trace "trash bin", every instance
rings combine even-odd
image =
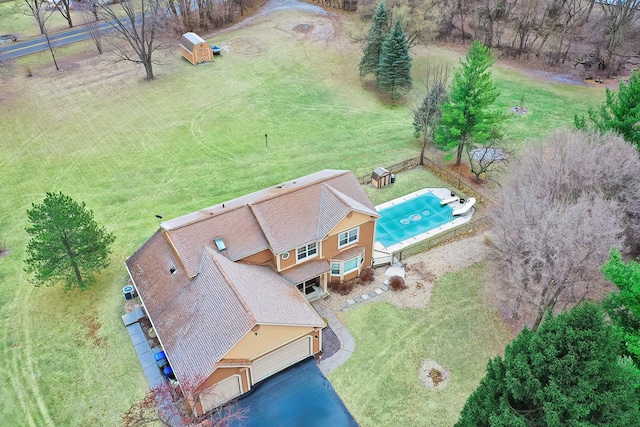
[[[391,184],[395,183],[396,176],[394,175],[396,174],[391,174]]]
[[[169,380],[170,379],[175,379],[175,376],[173,372],[171,367],[168,365],[163,368],[163,372],[165,379]]]

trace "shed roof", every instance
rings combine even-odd
[[[390,172],[384,168],[380,167],[376,167],[373,171],[372,173],[372,177],[377,178],[378,178],[389,175]]]
[[[201,43],[206,43],[205,40],[195,33],[191,32],[183,33],[180,44],[190,52],[193,52],[195,46]]]

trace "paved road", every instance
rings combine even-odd
[[[0,59],[10,59],[19,57],[38,52],[47,50],[48,46],[45,38],[43,35],[27,40],[15,42],[11,42],[0,46]],[[65,46],[80,41],[90,39],[91,35],[87,27],[83,26],[72,28],[61,32],[49,35],[50,40],[53,47]],[[107,22],[101,22],[99,26],[101,32],[104,33],[114,30]]]

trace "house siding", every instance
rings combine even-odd
[[[261,265],[270,263],[274,261],[273,255],[270,250],[264,250],[262,251],[244,258],[238,261],[252,264],[256,264]]]
[[[296,265],[296,251],[297,250],[293,249],[286,252],[289,253],[289,257],[285,260],[279,254],[275,255],[280,259],[275,262],[279,262],[279,267],[278,271],[281,271],[294,266]]]
[[[280,347],[305,335],[316,336],[316,330],[312,327],[292,326],[260,325],[260,328],[255,332],[249,332],[227,353],[223,359],[247,359],[252,360],[265,355]],[[315,344],[319,340],[314,340],[314,352],[320,351]]]
[[[251,389],[251,385],[248,379],[248,367],[225,367],[216,369],[196,390],[197,393],[202,393],[209,388],[215,386],[222,381],[235,375],[239,375],[241,380],[243,393],[245,393]],[[200,416],[206,411],[210,410],[212,408],[203,408],[199,399],[194,406],[194,411]]]
[[[376,221],[367,215],[355,213],[351,218],[346,218],[335,227],[324,241],[324,257],[331,260],[344,250],[354,245],[365,245],[365,266],[371,266],[372,253]],[[351,245],[338,249],[338,238],[339,234],[354,228],[359,226],[359,232],[358,241]]]

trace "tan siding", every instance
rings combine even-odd
[[[340,234],[338,233],[343,232],[353,228],[361,224],[372,220],[371,216],[367,215],[357,212],[352,212],[352,215],[349,217],[348,215],[339,222],[328,234],[329,235]]]
[[[296,252],[295,250],[292,250],[288,251],[289,255],[288,259],[284,260],[280,255],[279,257],[280,267],[280,271],[284,270],[285,269],[296,265]]]
[[[359,244],[365,244],[365,256],[364,263],[363,267],[369,267],[372,265],[373,249],[373,244],[375,231],[375,227],[376,221],[371,221],[361,225],[360,228]]]
[[[359,225],[359,231],[358,242],[353,245],[364,245],[365,248],[364,261],[362,268],[370,267],[372,263],[373,243],[375,228],[375,220],[369,219],[368,221]],[[324,241],[325,253],[327,260],[335,257],[341,252],[338,248],[338,234],[355,227],[347,227],[330,236]],[[346,281],[357,278],[359,274],[358,270],[348,274],[341,280],[343,281]],[[329,283],[340,283],[341,278],[336,276],[329,276]],[[346,250],[353,246],[349,245],[341,250]]]
[[[265,250],[260,252],[241,259],[240,262],[244,262],[252,264],[263,264],[271,262],[273,259],[273,255],[270,250]]]
[[[196,393],[199,393],[232,376],[237,374],[241,376],[243,394],[246,393],[251,388],[247,378],[246,371],[249,369],[245,367],[225,367],[223,368],[218,368],[197,388]],[[195,404],[195,412],[202,416],[202,408],[199,401]]]
[[[323,254],[326,259],[330,259],[336,256],[340,252],[338,249],[338,234],[334,234],[329,236],[328,238],[323,241]]]
[[[259,329],[255,332],[250,332],[241,339],[225,356],[223,360],[228,359],[246,359],[253,360],[276,349],[277,348],[306,334],[313,332],[314,328],[301,326],[285,326],[261,325]]]

